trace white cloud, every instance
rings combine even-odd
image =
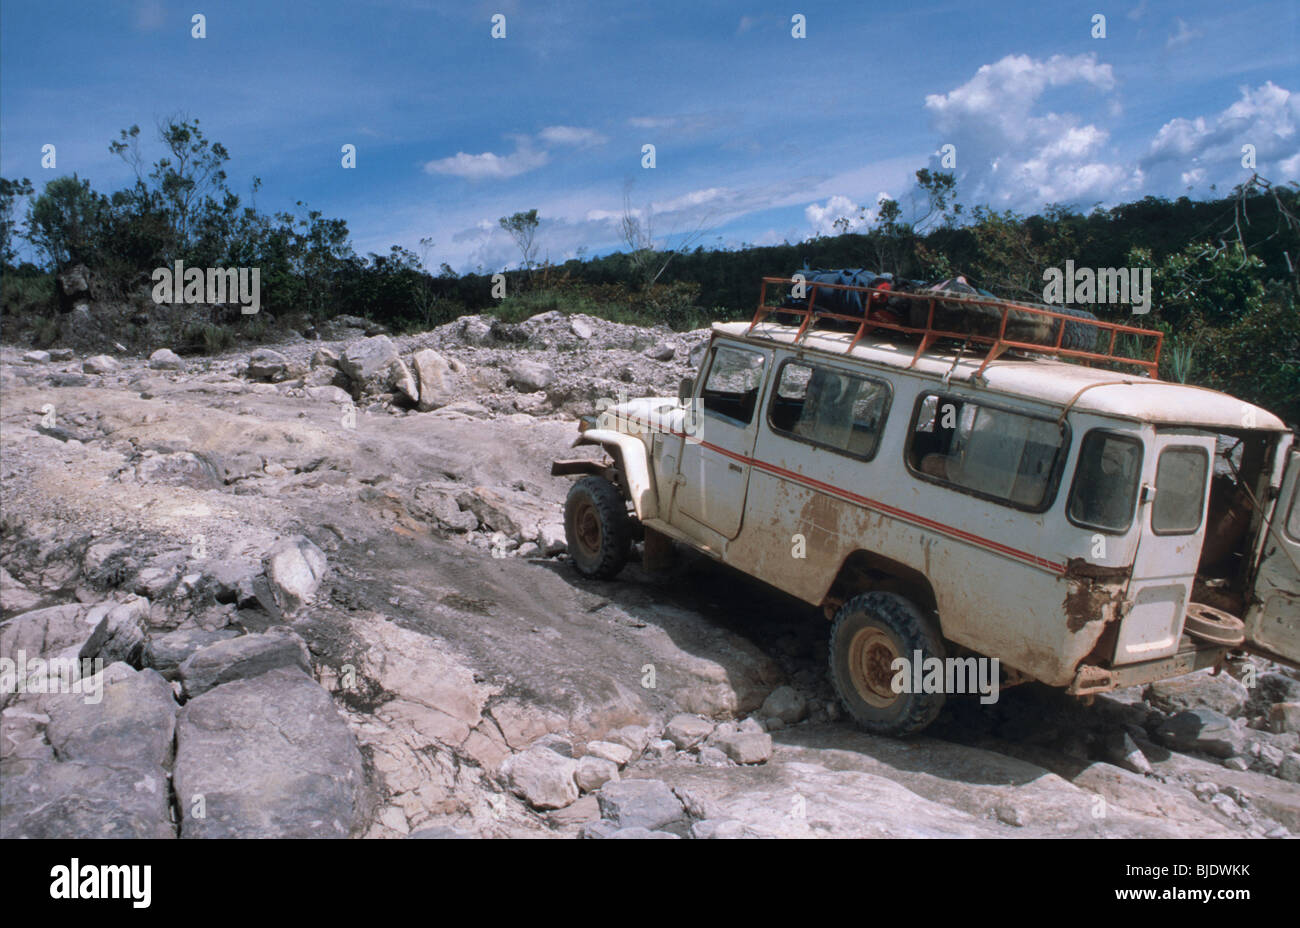
[[[474,180],[509,178],[535,169],[547,163],[549,157],[546,152],[534,150],[526,146],[521,146],[514,152],[507,155],[500,155],[490,152],[475,154],[459,152],[454,156],[427,162],[424,166],[425,172],[449,175]]]
[[[812,203],[805,208],[805,215],[814,235],[833,235],[843,230],[835,224],[847,225],[847,231],[856,231],[867,228],[875,218],[875,210],[865,210],[847,196],[833,195],[824,204]]]
[[[542,129],[538,136],[541,141],[551,145],[590,146],[602,144],[608,141],[607,137],[593,129],[568,126],[552,126]]]
[[[690,192],[667,200],[655,202],[652,206],[654,213],[668,213],[699,206],[716,201],[729,195],[731,191],[726,188],[711,187]]]
[[[459,152],[454,156],[429,161],[423,166],[426,172],[460,177],[473,180],[510,178],[540,168],[550,161],[548,148],[561,147],[584,148],[602,144],[609,140],[595,129],[560,125],[544,127],[534,138],[526,135],[512,136],[517,150],[505,155],[488,152],[473,154]]]
[[[1012,55],[980,68],[970,80],[948,93],[928,95],[925,103],[942,142],[956,145],[960,197],[966,203],[987,203],[998,208],[1036,209],[1049,202],[1107,198],[1133,187],[1129,169],[1104,159],[1109,133],[1074,114],[1044,111],[1041,100],[1050,89],[1083,88],[1105,97],[1117,86],[1111,67],[1090,54],[1037,60],[1025,55]],[[936,157],[930,167],[943,170]]]
[[[1176,18],[1177,31],[1170,35],[1166,43],[1166,49],[1172,49],[1185,45],[1202,36],[1202,33],[1189,27],[1187,23],[1181,18]]]
[[[1250,170],[1242,165],[1243,145],[1252,145],[1255,151],[1256,171],[1274,182],[1296,179],[1297,156],[1300,151],[1300,96],[1269,82],[1256,88],[1242,87],[1241,97],[1216,115],[1172,119],[1159,129],[1140,165],[1155,183],[1171,183],[1176,175],[1185,186],[1214,181],[1234,184],[1244,180]]]

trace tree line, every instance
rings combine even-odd
[[[884,200],[869,224],[864,216],[842,218],[832,234],[780,245],[704,248],[701,228],[671,244],[654,236],[651,215],[633,210],[624,191],[623,251],[553,263],[535,258],[546,226],[535,208],[500,218],[499,224],[520,247],[520,268],[505,270],[505,299],[489,268],[462,276],[444,263],[433,269],[432,242],[422,239],[423,256],[396,245],[386,254],[356,254],[346,223],[298,202],[294,211],[267,213],[256,208],[259,180],[242,197],[229,186],[227,148],[207,138],[197,118],[176,116],[156,127],[161,156],[150,163],[142,153],[139,126],[123,129],[108,147],[132,169],[133,183],[107,194],[75,175],[53,178],[37,193],[29,179],[0,179],[0,310],[8,339],[48,330],[48,318],[58,310],[52,275],[73,265],[91,268],[107,298],[124,298],[147,284],[151,270],[179,261],[199,267],[261,267],[264,319],[256,324],[258,337],[266,336],[266,324],[300,327],[347,312],[402,330],[429,328],[468,313],[488,312],[508,320],[550,309],[584,312],[624,321],[688,328],[753,314],[761,276],[786,276],[802,268],[863,267],[912,279],[933,280],[959,276],[1000,296],[1037,301],[1043,296],[1043,272],[1071,260],[1079,267],[1150,267],[1153,272],[1153,310],[1128,320],[1167,332],[1161,376],[1228,390],[1300,422],[1300,208],[1298,188],[1253,176],[1222,196],[1202,200],[1153,198],[1088,211],[1051,203],[1033,216],[961,202],[953,174],[920,170],[910,204]],[[1116,321],[1129,316],[1128,306],[1083,306]],[[220,320],[237,336],[253,322],[235,317]],[[19,243],[26,241],[38,261],[19,260]]]

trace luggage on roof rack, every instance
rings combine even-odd
[[[801,273],[803,279],[763,277],[759,304],[749,330],[751,334],[768,315],[775,314],[777,323],[799,322],[798,340],[825,319],[857,331],[847,348],[850,352],[869,330],[883,329],[921,338],[914,361],[941,338],[990,346],[977,374],[1007,350],[1054,354],[1086,363],[1101,362],[1134,366],[1157,378],[1163,332],[1103,321],[1088,312],[1002,300],[972,287],[959,277],[924,289],[897,286],[900,282],[873,276],[874,287],[839,283],[824,276],[815,280]],[[1119,335],[1154,339],[1154,353],[1150,359],[1129,357],[1116,352]],[[767,305],[767,285],[806,286],[807,297],[795,300],[789,296],[778,306]],[[831,308],[822,304],[823,293],[837,295],[825,297]],[[811,272],[825,276],[842,272]],[[854,276],[871,272],[853,271]]]

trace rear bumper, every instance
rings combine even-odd
[[[1079,666],[1074,678],[1067,688],[1067,692],[1077,695],[1088,695],[1179,676],[1219,664],[1230,648],[1223,646],[1201,644],[1184,635],[1178,651],[1169,657],[1110,668],[1084,664]]]

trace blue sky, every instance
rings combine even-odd
[[[1051,202],[1113,204],[1150,194],[1207,196],[1247,178],[1240,147],[1254,144],[1260,173],[1275,181],[1300,181],[1300,3],[1274,2],[1106,2],[714,3],[707,0],[617,3],[432,2],[389,0],[314,3],[139,0],[6,0],[0,10],[0,175],[42,182],[74,171],[104,191],[128,184],[132,172],[107,150],[118,130],[137,122],[147,135],[164,115],[188,113],[231,151],[231,186],[245,195],[253,176],[263,178],[258,207],[291,210],[296,200],[348,221],[358,251],[386,251],[394,242],[421,253],[420,238],[433,239],[428,263],[494,269],[518,262],[518,253],[495,219],[520,209],[540,209],[540,255],[554,260],[617,249],[625,196],[666,246],[697,232],[706,247],[799,240],[829,229],[841,214],[868,223],[882,193],[908,203],[913,171],[937,163],[941,145],[955,145],[961,200],[1029,211]],[[57,170],[41,169],[41,145],[57,145]],[[341,167],[343,144],[357,145],[357,168]],[[205,15],[207,38],[191,38],[191,15]],[[656,167],[642,168],[642,145],[656,145]],[[805,16],[807,38],[793,38],[791,16]],[[505,16],[506,38],[489,35],[497,12]],[[1096,13],[1106,16],[1106,38],[1091,36]]]

